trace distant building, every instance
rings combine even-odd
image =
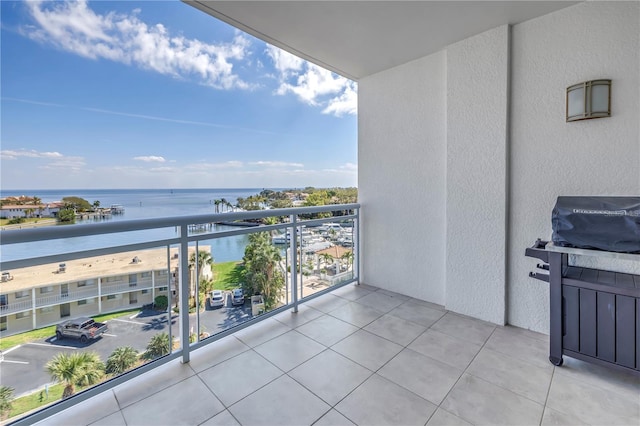
[[[39,204],[3,204],[0,208],[0,218],[8,219],[32,217],[37,218],[51,218],[56,217],[58,213],[63,207],[65,203],[59,202],[51,202],[53,203]]]

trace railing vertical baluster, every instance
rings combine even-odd
[[[195,270],[194,274],[195,282],[195,293],[194,297],[196,306],[196,341],[199,341],[200,331],[200,302],[199,298],[200,290],[199,288],[200,284],[199,279],[200,273],[200,269],[203,265],[200,265],[199,252],[199,243],[200,242],[196,241],[195,250]],[[226,302],[226,294],[225,296],[225,304]]]
[[[356,207],[355,212],[356,218],[354,219],[354,223],[356,235],[354,246],[353,260],[354,264],[353,271],[357,274],[355,278],[357,279],[356,284],[359,285],[360,283],[360,209]]]
[[[293,312],[298,312],[298,307],[297,284],[298,283],[297,276],[297,270],[298,266],[297,255],[297,215],[291,214],[291,221],[292,225],[291,232],[290,245],[292,254],[291,275],[292,279],[291,282],[292,294]]]
[[[179,299],[179,308],[180,340],[182,352],[182,363],[189,363],[189,309],[189,294],[188,245],[188,225],[180,225],[180,265],[179,270],[180,274]]]
[[[173,292],[172,285],[171,258],[170,249],[170,245],[167,245],[167,313],[168,317],[167,319],[169,340],[170,344],[170,348],[169,353],[173,352],[172,351],[172,344],[173,340],[172,331],[172,301],[173,297],[172,296]]]

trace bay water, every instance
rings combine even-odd
[[[263,188],[214,189],[149,189],[43,190],[2,190],[0,198],[23,195],[40,197],[43,203],[61,201],[63,197],[80,197],[92,203],[99,200],[101,208],[120,204],[124,209],[124,215],[112,215],[108,221],[116,221],[211,214],[215,213],[215,200],[224,199],[235,206],[238,197],[246,198],[260,192]],[[63,239],[1,246],[0,258],[3,262],[8,261],[117,245],[176,237],[179,233],[173,228],[157,229],[114,234],[97,235],[89,237]],[[215,262],[242,260],[248,236],[242,235],[201,241],[199,245],[210,245]],[[81,226],[88,223],[97,223],[91,218],[70,226]],[[215,225],[215,230],[233,229],[223,225]],[[224,207],[220,206],[220,211],[224,211]]]

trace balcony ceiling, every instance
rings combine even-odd
[[[344,76],[355,80],[439,51],[448,45],[504,24],[517,24],[577,3],[572,1],[325,1],[241,1],[183,0],[187,3],[225,22],[267,42]]]

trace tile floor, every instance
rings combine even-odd
[[[360,425],[465,425],[473,424],[536,425],[640,425],[640,380],[632,376],[567,358],[563,367],[557,368],[548,363],[548,336],[512,327],[499,327],[445,311],[442,307],[371,287],[351,285],[300,306],[300,313],[285,312],[194,352],[190,364],[172,362],[47,419],[40,423],[48,425]]]

